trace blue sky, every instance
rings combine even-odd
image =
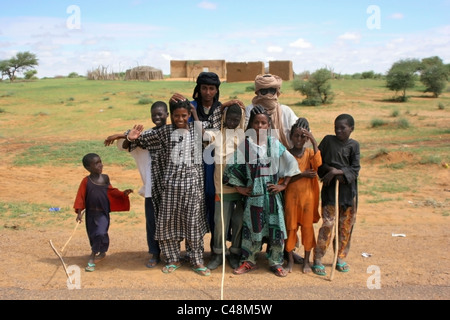
[[[407,58],[441,57],[445,63],[450,63],[450,0],[417,1],[397,0],[322,1],[284,0],[271,1],[261,0],[126,0],[122,1],[48,0],[30,1],[16,0],[12,2],[1,0],[0,23],[0,60],[9,59],[21,50],[35,53],[39,60],[38,77],[66,75],[73,71],[83,75],[101,65],[115,72],[120,72],[139,65],[148,65],[161,69],[166,74],[170,74],[170,60],[222,59],[231,62],[286,60],[293,61],[294,71],[298,73],[306,70],[313,71],[323,67],[333,68],[335,72],[349,74],[371,70],[384,74],[395,61]]]

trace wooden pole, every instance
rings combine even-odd
[[[335,192],[335,222],[334,235],[335,241],[334,254],[334,258],[332,267],[329,280],[332,281],[334,276],[335,271],[338,257],[339,241],[339,181],[340,180],[336,179]]]

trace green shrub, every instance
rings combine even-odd
[[[153,101],[151,99],[147,98],[140,98],[138,102],[139,105],[148,105],[153,103]]]
[[[388,123],[385,120],[381,119],[373,119],[371,122],[371,127],[374,128],[382,126],[384,126]]]

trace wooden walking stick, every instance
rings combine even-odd
[[[221,180],[220,186],[221,184],[220,196],[221,216],[222,239],[222,270],[221,291],[221,300],[224,300],[223,292],[224,288],[225,270],[225,250],[226,246],[224,222],[223,203],[223,183]],[[223,158],[221,153],[220,170],[220,176],[222,180],[223,174],[223,166],[222,162]]]
[[[329,281],[332,281],[334,276],[335,271],[338,257],[339,241],[339,181],[336,177],[335,194],[335,226],[334,231],[335,243],[335,247],[334,258],[332,268],[330,275]]]
[[[78,227],[81,223],[81,221],[77,221],[76,225],[70,237],[63,247],[62,246],[61,253],[64,253],[64,250],[68,244],[70,242]],[[84,215],[85,211],[84,209],[82,212],[82,216]]]

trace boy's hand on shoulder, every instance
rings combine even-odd
[[[233,99],[233,100],[228,101],[222,104],[221,109],[222,112],[227,108],[231,106],[232,105],[236,104],[240,106],[241,108],[245,110],[246,106],[245,105],[242,101],[237,99]]]

